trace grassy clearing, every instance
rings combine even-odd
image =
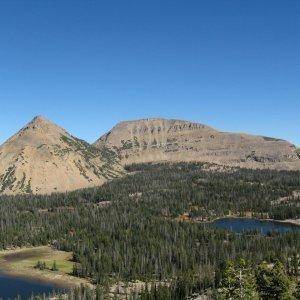
[[[39,260],[46,263],[46,269],[50,270],[52,267],[54,261],[55,261],[59,271],[66,274],[71,274],[73,266],[73,262],[71,261],[72,257],[72,253],[61,251],[56,251],[49,247],[39,247],[33,248],[23,249],[0,253],[0,259],[4,260],[6,264],[9,263],[11,269],[33,269]]]
[[[3,272],[9,273],[9,274],[26,278],[30,278],[55,283],[59,285],[70,286],[75,286],[81,284],[88,284],[88,281],[86,280],[71,276],[73,265],[71,252],[57,251],[48,246],[40,246],[42,247],[26,248],[19,249],[0,251],[0,267]],[[45,269],[41,270],[35,267],[38,262],[42,262],[46,265]],[[55,261],[58,271],[51,271],[54,262]]]

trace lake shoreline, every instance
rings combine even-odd
[[[278,222],[280,223],[293,225],[298,226],[300,226],[300,219],[287,219],[285,220],[273,220],[274,222]]]
[[[58,294],[60,295],[67,296],[69,289],[65,287],[57,287],[50,283],[46,283],[34,280],[35,281],[31,280],[13,276],[8,275],[4,273],[0,273],[0,299],[29,299],[33,295],[47,295],[47,299],[54,299],[53,296]]]
[[[30,283],[36,283],[40,284],[51,285],[56,289],[71,289],[77,286],[69,283],[66,281],[58,279],[50,278],[46,278],[42,276],[35,275],[26,273],[25,271],[23,272],[18,272],[10,270],[5,269],[5,270],[1,269],[3,265],[0,265],[0,276],[3,276],[7,278],[24,280]]]
[[[252,220],[272,222],[284,224],[297,226],[298,228],[300,225],[300,219],[289,219],[281,220],[266,218],[261,219],[259,218],[252,217],[234,216],[226,216],[222,217],[218,217],[214,219],[209,221],[203,222],[201,223],[212,223],[218,220],[225,219],[247,219]]]
[[[55,272],[48,270],[38,270],[31,266],[23,266],[18,260],[8,258],[11,256],[21,254],[26,252],[35,251],[42,251],[46,250],[49,251],[50,247],[48,246],[42,246],[38,247],[27,247],[8,250],[4,250],[0,251],[0,274],[7,277],[21,279],[25,281],[36,283],[47,284],[53,285],[54,288],[67,289],[71,289],[80,286],[81,284],[90,286],[91,287],[93,286],[88,280],[70,275],[62,272],[56,271]],[[39,260],[39,257],[36,259]]]
[[[229,230],[235,233],[240,234],[246,233],[251,234],[256,232],[262,234],[260,235],[269,236],[273,233],[281,234],[285,234],[289,232],[300,232],[300,227],[296,225],[288,223],[278,222],[267,219],[262,219],[233,217],[228,217],[226,218],[220,218],[213,222],[211,226],[221,229]]]

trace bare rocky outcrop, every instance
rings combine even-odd
[[[175,161],[200,161],[211,162],[224,165],[237,166],[253,168],[300,169],[300,155],[296,151],[296,147],[292,144],[284,140],[260,136],[256,136],[245,134],[230,133],[218,131],[208,126],[192,122],[179,120],[155,119],[143,119],[134,121],[122,122],[118,124],[106,134],[96,141],[94,145],[100,149],[106,147],[116,152],[124,165],[133,163],[146,162]]]
[[[118,176],[122,173],[122,168],[115,153],[104,147],[97,149],[86,142],[71,135],[62,128],[42,117],[36,117],[16,134],[6,141],[0,148],[0,193],[10,194],[25,193],[30,193],[45,194],[55,192],[62,192],[80,188],[99,185],[109,179]]]
[[[42,117],[38,116],[0,146],[0,193],[10,194],[27,193],[45,194],[55,192],[63,192],[86,187],[97,186],[112,178],[118,177],[125,173],[122,165],[144,162],[167,162],[190,161],[210,162],[225,166],[236,166],[252,168],[266,168],[300,170],[300,150],[287,141],[267,137],[221,132],[205,125],[187,121],[160,119],[146,119],[119,123],[110,131],[92,145],[71,135],[62,128]]]

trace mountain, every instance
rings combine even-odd
[[[10,194],[25,193],[47,194],[54,192],[62,192],[87,187],[99,185],[110,179],[125,174],[122,165],[141,162],[182,161],[203,161],[226,165],[253,168],[268,168],[300,170],[300,150],[287,141],[273,138],[243,134],[221,132],[202,124],[179,120],[155,119],[146,119],[119,123],[92,145],[71,135],[67,131],[51,122],[44,117],[38,116],[0,146],[0,193]]]
[[[200,161],[211,162],[226,165],[253,168],[299,169],[300,169],[300,154],[296,152],[296,147],[292,144],[286,141],[274,138],[244,134],[221,132],[205,125],[187,121],[178,120],[156,119],[143,119],[141,120],[122,122],[113,127],[109,132],[96,141],[94,145],[100,149],[105,146],[116,152],[119,156],[123,165],[127,164],[143,162],[176,161]]]
[[[24,193],[33,193],[42,194],[54,192],[63,192],[69,190],[98,185],[104,182],[108,179],[118,176],[122,173],[122,168],[115,153],[104,147],[98,149],[84,141],[77,138],[71,135],[66,131],[43,117],[36,117],[16,134],[6,141],[0,148],[0,193],[11,194]]]

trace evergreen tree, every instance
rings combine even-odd
[[[54,271],[58,271],[58,268],[55,260],[54,259],[51,270]]]
[[[273,264],[268,264],[264,262],[259,265],[257,269],[257,274],[256,279],[259,293],[262,299],[289,299],[290,297],[292,281],[287,275],[283,265],[280,261],[277,261]]]
[[[258,299],[258,294],[256,288],[255,279],[254,275],[251,271],[251,266],[243,259],[239,259],[236,262],[232,261],[228,261],[226,266],[223,272],[221,283],[220,294],[220,298],[225,299]]]

